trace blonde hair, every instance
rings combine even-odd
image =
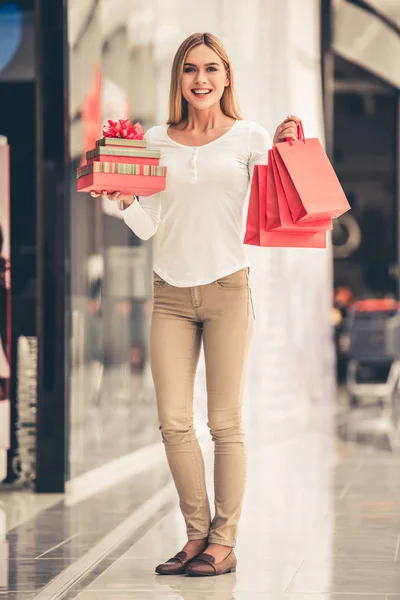
[[[168,124],[178,124],[187,118],[188,114],[188,104],[181,92],[181,79],[185,62],[188,54],[194,47],[205,44],[218,55],[222,62],[226,70],[229,77],[229,84],[225,89],[220,102],[222,112],[227,116],[239,120],[243,119],[236,94],[235,81],[232,65],[225,48],[220,40],[212,34],[208,33],[195,33],[184,40],[178,49],[174,58],[171,71],[171,76]]]

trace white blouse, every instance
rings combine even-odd
[[[152,127],[146,134],[148,148],[162,151],[160,164],[167,166],[167,185],[163,192],[137,200],[122,212],[125,222],[139,238],[146,240],[156,233],[159,238],[158,251],[154,264],[154,271],[169,284],[180,287],[189,287],[208,284],[248,266],[243,243],[248,200],[249,185],[255,164],[267,164],[268,151],[271,146],[270,136],[263,127],[251,121],[239,120],[224,135],[202,146],[186,146],[171,139],[166,125]]]

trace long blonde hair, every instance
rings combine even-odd
[[[222,112],[227,116],[239,120],[243,119],[236,94],[235,81],[232,65],[225,48],[220,40],[212,34],[208,33],[195,33],[184,40],[178,49],[174,58],[171,71],[171,76],[168,124],[178,124],[187,118],[188,114],[188,103],[182,95],[181,88],[181,80],[184,64],[190,50],[199,45],[203,44],[207,46],[217,54],[221,60],[228,74],[230,83],[225,89],[220,102]]]

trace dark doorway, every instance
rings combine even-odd
[[[334,252],[334,288],[347,288],[354,298],[397,296],[397,236],[398,208],[396,203],[395,176],[397,103],[396,90],[368,72],[337,56],[335,60],[334,134],[334,166],[353,210],[337,221],[333,234]]]

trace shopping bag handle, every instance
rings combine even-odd
[[[298,140],[301,141],[303,141],[303,143],[306,143],[306,141],[303,126],[302,122],[300,121],[297,127]],[[290,145],[292,146],[294,142],[291,138],[286,138]]]

